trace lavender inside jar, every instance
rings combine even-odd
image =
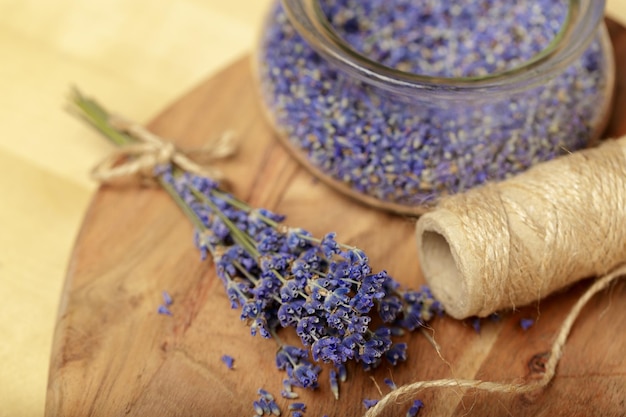
[[[602,21],[604,1],[588,0],[421,0],[285,0],[271,8],[256,58],[263,100],[272,123],[297,158],[328,183],[372,205],[406,213],[421,213],[434,205],[441,196],[460,192],[489,181],[500,180],[541,162],[590,145],[602,132],[610,105],[614,71],[610,42]]]

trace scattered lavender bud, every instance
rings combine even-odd
[[[157,312],[160,314],[164,315],[173,316],[172,312],[165,306],[164,305],[160,305],[158,308]]]
[[[258,394],[267,400],[270,401],[274,400],[274,398],[272,394],[262,388],[259,388],[258,390]]]
[[[288,408],[291,412],[291,410],[305,411],[306,409],[306,404],[298,402],[293,402],[295,403],[291,403]]]
[[[522,318],[519,323],[520,327],[525,331],[526,331],[535,324],[535,320],[531,318]]]
[[[221,361],[226,365],[228,369],[233,369],[234,363],[234,358],[228,355],[224,355],[221,357]]]
[[[479,334],[480,334],[481,330],[481,319],[478,317],[474,317],[472,320],[472,326],[476,333]]]
[[[256,414],[260,416],[265,414],[265,412],[263,404],[259,401],[254,401],[253,404],[254,409],[256,413]]]
[[[320,372],[321,368],[312,364],[308,359],[308,352],[304,349],[296,348],[298,347],[283,345],[276,354],[276,364],[278,369],[286,370],[291,384],[299,387],[308,388],[313,388],[317,387],[317,379]]]
[[[403,336],[405,333],[405,331],[400,327],[390,327],[391,332],[392,336],[396,336],[397,337]]]
[[[291,415],[293,417],[303,417],[303,413],[299,411],[293,411]]]
[[[295,399],[299,397],[298,394],[292,391],[292,384],[290,380],[289,379],[285,379],[284,381],[283,379],[283,390],[281,390],[281,395],[283,398],[290,399]]]
[[[290,399],[295,399],[299,398],[299,396],[296,392],[292,391],[281,390],[281,395],[283,398]]]
[[[383,382],[392,390],[398,389],[397,388],[397,386],[394,381],[393,381],[389,378],[385,378]]]
[[[274,416],[279,416],[281,415],[281,411],[277,404],[274,400],[270,400],[272,401],[269,401],[269,406],[272,414],[276,415]]]
[[[258,401],[254,401],[253,404],[255,411],[258,415],[273,414],[277,416],[281,416],[281,411],[277,404],[274,400],[274,396],[262,388],[258,388],[258,393],[260,397]]]
[[[329,377],[331,391],[333,394],[336,400],[340,399],[339,398],[339,387],[337,377],[337,372],[334,370],[330,370]]]
[[[406,357],[407,343],[395,343],[385,354],[385,356],[391,365],[395,366],[401,361],[406,361],[407,355]]]
[[[167,291],[163,291],[162,294],[165,306],[168,306],[172,304],[173,302],[172,298],[168,292]]]
[[[364,398],[363,403],[366,409],[368,409],[375,406],[378,402],[378,400],[372,399],[365,399]]]
[[[345,382],[347,378],[347,370],[345,365],[344,364],[340,364],[336,367],[340,383],[341,382]]]
[[[290,380],[288,379],[284,379],[283,382],[283,389],[286,391],[292,391],[292,385]]]
[[[490,313],[489,317],[492,322],[499,322],[501,319],[501,317],[499,313],[495,312],[491,314]]]
[[[409,410],[407,412],[406,417],[416,417],[418,414],[421,408],[425,407],[424,406],[423,402],[420,400],[415,400],[413,404]]]

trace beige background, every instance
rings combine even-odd
[[[59,299],[73,242],[96,185],[88,179],[89,169],[110,150],[106,143],[64,112],[64,99],[71,85],[75,85],[122,113],[138,121],[147,121],[169,103],[230,62],[251,49],[270,0],[0,0],[0,416],[35,416],[43,414],[50,348]],[[607,12],[626,24],[626,0],[608,0]]]

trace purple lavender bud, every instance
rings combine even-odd
[[[312,364],[308,359],[308,351],[306,350],[297,348],[293,346],[284,345],[278,350],[276,357],[276,364],[278,368],[286,370],[289,377],[289,382],[293,385],[305,388],[313,388],[317,386],[317,381],[321,368]]]
[[[274,416],[279,416],[281,415],[281,411],[277,404],[274,400],[270,400],[272,401],[269,401],[269,406],[272,414],[276,415]]]
[[[501,318],[501,316],[496,312],[489,315],[489,319],[493,322],[499,322]]]
[[[421,408],[425,407],[424,406],[423,402],[420,400],[415,400],[413,404],[409,410],[407,412],[406,417],[416,417],[418,414]]]
[[[264,413],[264,408],[260,401],[254,401],[253,404],[254,409],[257,415],[262,416],[265,412]]]
[[[165,305],[168,306],[172,304],[173,302],[173,301],[170,295],[167,291],[163,291],[162,294],[164,302]]]
[[[390,327],[390,329],[392,336],[394,336],[399,337],[404,335],[405,333],[405,332],[402,328],[393,326],[395,327]]]
[[[292,410],[305,411],[306,409],[306,404],[299,402],[295,402],[291,404],[290,404],[288,408],[291,412]]]
[[[378,402],[378,400],[373,399],[365,399],[364,398],[363,403],[366,409],[369,409],[375,406]]]
[[[347,378],[347,370],[345,365],[344,364],[340,364],[336,366],[339,379],[341,382],[345,382]]]
[[[393,390],[397,389],[397,386],[394,381],[389,378],[385,378],[383,382],[392,390]]]
[[[261,397],[258,402],[262,408],[264,413],[266,414],[270,414],[272,413],[270,405],[270,401],[263,397]]]
[[[233,369],[234,363],[234,358],[228,355],[224,355],[221,357],[221,361],[226,365],[228,369]]]
[[[171,316],[173,315],[171,311],[165,306],[164,305],[160,305],[157,311],[159,314]]]
[[[299,395],[295,392],[291,391],[281,390],[281,395],[283,398],[290,399],[295,399],[299,397]]]
[[[335,254],[340,254],[340,248],[335,240],[336,234],[331,232],[325,235],[322,239],[320,245],[322,252],[327,259],[331,259]]]
[[[267,400],[271,401],[275,399],[274,398],[272,394],[262,388],[259,388],[258,390],[258,394]]]
[[[535,320],[531,318],[522,318],[519,323],[520,327],[525,331],[526,331],[535,324]]]
[[[339,387],[337,378],[337,374],[335,370],[330,370],[329,377],[331,390],[336,400],[340,399],[339,398]]]
[[[480,334],[481,330],[481,319],[477,317],[476,317],[472,319],[472,326],[474,330],[477,334]]]

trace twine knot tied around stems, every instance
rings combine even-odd
[[[116,129],[129,135],[135,142],[117,149],[95,167],[92,172],[92,177],[99,182],[108,183],[125,178],[139,177],[143,182],[151,182],[155,176],[157,167],[169,164],[174,164],[184,171],[210,178],[216,181],[222,181],[224,177],[221,171],[213,167],[209,163],[218,159],[226,158],[235,154],[234,134],[230,131],[226,132],[217,139],[201,149],[185,151],[177,147],[172,142],[166,141],[151,132],[142,126],[119,116],[113,115],[109,117],[109,124]]]

